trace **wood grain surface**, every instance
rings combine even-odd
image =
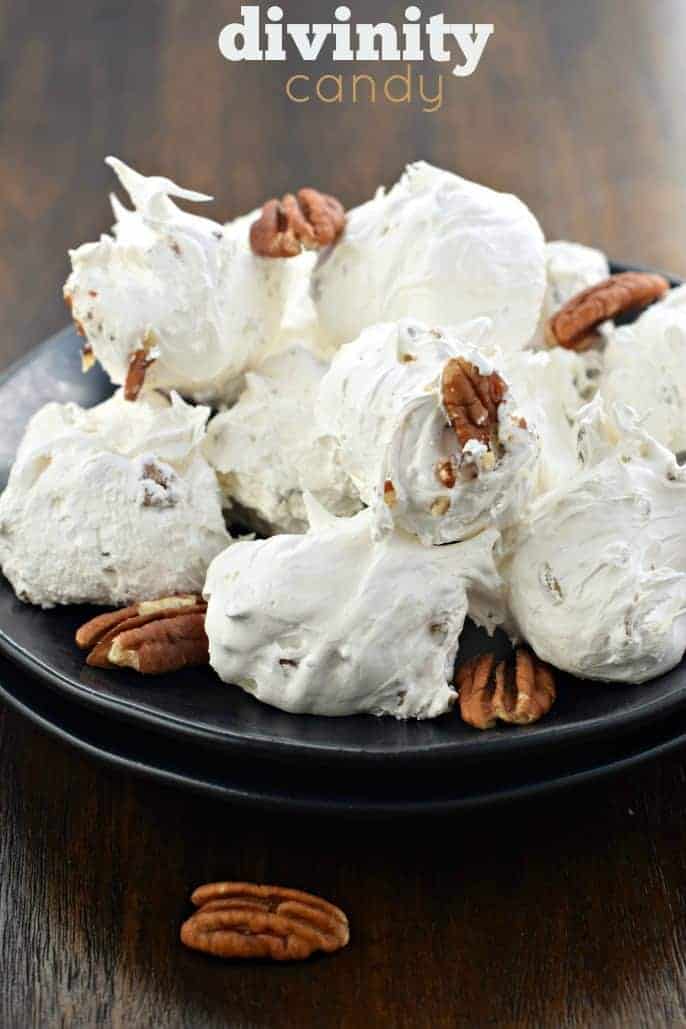
[[[591,790],[442,822],[389,827],[247,814],[102,768],[0,709],[0,1026],[231,1027],[643,1027],[686,1025],[686,786],[683,758],[674,758]],[[7,364],[66,321],[60,297],[68,248],[109,228],[107,152],[216,196],[210,212],[223,220],[306,181],[357,203],[397,175],[406,160],[423,157],[522,196],[536,210],[549,237],[565,236],[601,246],[613,256],[686,273],[685,4],[680,0],[451,0],[430,7],[458,21],[495,21],[497,31],[472,79],[447,79],[445,106],[431,115],[414,106],[293,104],[283,96],[283,80],[300,65],[228,65],[216,49],[219,29],[240,14],[238,0],[0,0],[0,366]],[[319,892],[344,908],[352,921],[352,945],[338,956],[295,967],[224,964],[183,950],[176,939],[192,887],[215,877],[271,881]],[[351,3],[358,19],[402,21],[405,3]],[[335,4],[283,2],[289,21],[323,20]]]

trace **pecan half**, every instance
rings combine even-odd
[[[546,340],[549,346],[558,346],[579,351],[586,349],[593,343],[595,330],[604,322],[624,314],[636,313],[665,295],[670,287],[668,281],[660,275],[635,272],[615,274],[602,282],[583,291],[574,297],[550,318],[546,326]]]
[[[182,926],[180,936],[183,943],[190,948],[226,958],[269,958],[277,961],[304,960],[317,951],[331,953],[347,945],[349,938],[348,918],[340,909],[318,897],[293,889],[244,883],[217,883],[201,887],[194,892],[191,899],[198,909]]]
[[[287,258],[298,256],[304,249],[317,249],[334,244],[344,230],[346,218],[345,209],[337,199],[310,188],[300,189],[297,195],[287,194],[280,200],[273,198],[263,206],[260,218],[251,225],[250,238],[252,250],[258,256],[272,258]]]
[[[147,602],[97,617],[80,628],[76,635],[77,646],[90,652],[87,658],[88,666],[108,669],[126,667],[134,669],[144,675],[159,675],[190,667],[205,665],[209,663],[209,646],[205,631],[206,604],[198,596],[188,595]]]
[[[458,668],[456,675],[461,716],[464,721],[475,728],[483,730],[494,728],[498,721],[518,725],[529,725],[539,720],[550,711],[556,699],[556,689],[553,671],[527,649],[520,647],[515,652],[514,664],[503,661],[497,664],[493,654],[482,655],[467,662]]]
[[[471,440],[476,440],[492,449],[496,448],[498,435],[498,409],[507,392],[507,383],[495,372],[484,376],[477,367],[463,357],[450,359],[443,372],[441,388],[443,407],[462,448]]]
[[[134,353],[130,360],[124,385],[124,396],[127,401],[135,401],[138,397],[144,384],[148,368],[154,363],[154,359],[149,356],[148,352],[145,348],[141,348]]]

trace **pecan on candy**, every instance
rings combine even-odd
[[[81,356],[82,371],[84,374],[91,370],[96,361],[92,346],[89,342],[85,342],[82,347]],[[77,333],[86,341],[87,335],[83,323],[73,315],[73,295],[65,290],[63,294],[66,306],[72,315],[73,320]]]
[[[166,598],[142,603],[122,610],[98,616],[79,629],[76,635],[76,643],[81,649],[88,650],[87,665],[99,668],[130,668],[144,675],[158,675],[209,664],[209,646],[204,626],[207,606],[200,597],[190,595]]]
[[[297,195],[287,194],[281,200],[271,199],[263,206],[260,218],[251,225],[250,238],[251,248],[257,256],[272,258],[288,258],[298,256],[305,249],[317,249],[331,245],[336,242],[344,230],[346,218],[345,209],[337,199],[310,188],[300,189]]]
[[[86,374],[93,368],[96,363],[96,358],[92,347],[90,343],[85,343],[82,348],[81,353],[81,362],[82,372]]]
[[[180,938],[187,947],[225,958],[267,958],[277,961],[304,960],[317,951],[331,953],[347,945],[349,938],[348,918],[340,909],[316,896],[288,888],[242,883],[215,883],[198,888],[190,898],[198,910],[182,925]]]
[[[456,684],[458,688],[460,712],[463,721],[477,729],[484,730],[494,728],[498,721],[516,725],[529,725],[539,720],[549,712],[556,699],[556,689],[553,671],[548,665],[542,662],[526,648],[521,647],[516,649],[514,664],[503,661],[497,664],[494,654],[484,654],[465,663],[457,669]]]
[[[600,283],[586,289],[567,302],[546,324],[546,340],[549,346],[561,346],[568,349],[583,351],[593,344],[595,337],[595,330],[604,322],[624,314],[637,313],[665,295],[671,287],[666,279],[656,274],[633,272],[627,272],[614,275]]]
[[[507,385],[496,372],[486,375],[482,374],[477,367],[462,356],[449,360],[442,374],[442,403],[449,421],[463,448],[470,440],[475,440],[492,449],[496,447],[498,435],[498,409],[507,392]]]
[[[148,368],[154,363],[154,358],[150,358],[148,353],[145,348],[141,348],[134,353],[131,358],[129,363],[124,385],[124,396],[127,401],[135,401],[138,397],[142,389],[146,376]]]

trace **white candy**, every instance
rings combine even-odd
[[[357,493],[341,466],[337,449],[332,438],[319,438],[314,416],[315,396],[328,366],[303,347],[295,346],[283,353],[269,358],[255,371],[246,375],[246,387],[237,404],[210,422],[205,449],[206,456],[218,473],[228,502],[239,504],[255,527],[266,533],[284,532],[297,533],[306,531],[308,523],[303,498],[303,489],[308,488],[333,514],[352,515],[361,507]]]
[[[97,243],[86,244],[71,252],[73,270],[64,291],[71,300],[74,317],[82,326],[95,355],[116,384],[124,383],[132,354],[144,347],[155,362],[147,371],[146,387],[173,389],[200,401],[235,395],[247,367],[264,355],[277,338],[295,269],[285,261],[255,258],[249,247],[249,216],[226,226],[180,210],[169,196],[198,202],[212,198],[180,188],[166,178],[145,178],[114,158],[107,159],[128,192],[136,210],[130,212],[113,199],[116,222],[113,236],[103,235]]]
[[[623,403],[632,407],[639,417],[643,428],[665,446],[678,453],[686,450],[686,286],[672,291],[662,300],[646,310],[634,324],[613,330],[605,351],[605,370],[599,387],[608,404]]]
[[[451,683],[459,639],[467,612],[491,629],[502,616],[502,585],[492,558],[498,533],[488,532],[464,544],[426,549],[400,531],[373,545],[369,511],[350,519],[334,519],[310,500],[309,509],[312,530],[305,536],[278,536],[266,541],[236,543],[211,564],[205,590],[209,600],[207,625],[212,665],[225,682],[236,684],[264,702],[289,712],[339,716],[365,712],[402,718],[431,718],[448,711],[456,699]]]
[[[220,494],[215,474],[200,453],[209,409],[188,406],[175,394],[170,402],[153,392],[130,404],[119,395],[88,412],[73,404],[48,404],[31,421],[0,502],[0,567],[22,600],[45,607],[86,603],[116,606],[176,593],[201,591],[208,564],[230,541],[222,516]]]
[[[566,483],[578,468],[576,417],[588,401],[596,380],[589,380],[589,361],[585,355],[559,347],[544,351],[526,351],[502,355],[500,371],[510,384],[519,409],[532,429],[536,431],[540,445],[540,455],[537,463],[535,493],[544,493]]]
[[[317,312],[311,294],[311,278],[317,259],[316,252],[304,251],[301,255],[287,260],[291,275],[290,279],[289,294],[279,332],[274,344],[270,349],[270,353],[278,353],[295,346],[305,347],[325,359],[329,356],[322,341]]]
[[[641,684],[670,670],[682,660],[686,645],[686,471],[679,468],[672,454],[637,427],[628,409],[617,410],[610,421],[598,397],[585,411],[580,422],[579,446],[583,467],[567,484],[535,501],[520,527],[506,574],[510,583],[510,607],[519,632],[542,658],[560,669],[583,678]]]
[[[506,525],[518,512],[528,492],[538,450],[535,432],[521,424],[515,395],[508,391],[498,410],[498,436],[502,452],[496,455],[474,439],[462,449],[443,408],[441,382],[446,363],[458,355],[466,358],[487,376],[497,369],[475,347],[489,330],[489,322],[481,320],[453,330],[430,329],[417,322],[406,320],[400,323],[376,325],[339,351],[321,385],[317,405],[317,417],[322,432],[334,437],[339,445],[342,463],[365,503],[372,509],[376,535],[399,527],[418,536],[427,545],[460,541],[491,525]],[[457,481],[451,489],[437,477],[440,464],[452,460]]]
[[[411,165],[399,183],[388,193],[382,190],[369,203],[349,212],[343,239],[322,255],[313,279],[313,293],[324,333],[333,348],[357,338],[363,329],[375,324],[411,317],[433,324],[454,325],[483,315],[492,319],[495,340],[504,349],[520,349],[530,341],[538,323],[546,285],[544,239],[537,221],[525,205],[513,195],[499,193],[423,163]]]

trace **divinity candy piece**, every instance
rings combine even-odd
[[[71,252],[73,271],[63,290],[76,322],[92,352],[116,384],[125,384],[127,397],[134,400],[142,388],[174,389],[198,401],[234,395],[248,366],[264,354],[278,333],[294,271],[284,262],[255,258],[249,244],[250,216],[225,226],[179,209],[170,196],[197,202],[212,198],[181,188],[165,178],[142,176],[114,158],[107,159],[132,199],[133,212],[112,199],[116,222],[113,233]]]
[[[545,351],[524,351],[502,355],[500,369],[517,399],[518,410],[539,438],[540,455],[536,465],[534,494],[542,494],[564,484],[578,469],[576,418],[595,392],[600,363],[592,359],[589,353],[580,354],[563,348],[556,348]]]
[[[546,287],[544,238],[537,220],[519,199],[478,185],[422,162],[410,166],[398,184],[388,193],[381,189],[369,203],[349,212],[345,233],[337,245],[322,254],[313,279],[313,293],[325,336],[333,348],[357,338],[366,327],[410,316],[432,324],[453,325],[484,315],[492,319],[494,340],[503,349],[522,349],[531,339],[537,326]]]
[[[516,633],[529,643],[540,659],[581,678],[624,683],[643,683],[668,671],[680,662],[686,648],[686,471],[678,466],[674,456],[640,428],[629,409],[617,408],[609,419],[598,397],[580,418],[579,439],[580,470],[569,482],[534,502],[518,529],[505,575],[509,582],[509,602]]]
[[[418,322],[407,320],[400,323],[376,325],[339,351],[321,385],[317,405],[317,419],[322,432],[337,439],[343,465],[364,502],[372,509],[376,536],[397,527],[418,536],[424,545],[461,541],[491,525],[504,526],[520,512],[530,486],[538,452],[537,435],[527,426],[508,384],[476,346],[491,331],[488,320],[480,320],[453,330],[430,329]]]
[[[210,644],[210,662],[224,681],[241,687],[261,701],[289,712],[341,716],[364,712],[403,719],[436,717],[449,710],[457,698],[451,683],[459,640],[467,612],[476,622],[492,631],[503,618],[502,587],[492,556],[499,535],[494,530],[455,546],[427,548],[400,531],[375,544],[371,535],[372,515],[367,510],[350,519],[335,519],[307,497],[311,531],[303,536],[281,535],[265,541],[237,542],[211,564],[204,593],[208,600],[206,629]]]
[[[686,287],[680,287],[644,312],[634,324],[615,329],[611,334],[605,351],[604,372],[600,384],[601,391],[608,404],[623,403],[630,406],[637,414],[645,431],[674,452],[681,453],[686,450]]]
[[[256,371],[246,374],[246,387],[237,404],[210,422],[204,453],[217,472],[228,504],[240,506],[242,519],[264,534],[305,532],[308,525],[302,490],[307,487],[333,514],[353,515],[361,506],[356,490],[343,470],[334,439],[319,437],[314,418],[315,397],[328,366],[303,347],[295,346],[283,353],[269,358]]]
[[[217,478],[200,451],[210,410],[186,405],[175,393],[170,401],[155,393],[145,394],[136,404],[126,402],[121,393],[89,411],[72,404],[47,404],[30,422],[0,502],[0,567],[21,600],[48,608],[60,604],[92,604],[117,606],[179,593],[200,592],[209,562],[231,542],[223,518]]]

